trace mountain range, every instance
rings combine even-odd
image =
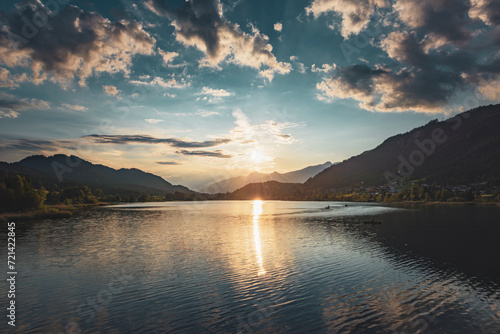
[[[46,157],[41,155],[30,156],[18,162],[12,163],[0,162],[0,171],[7,173],[15,173],[29,176],[33,182],[43,185],[47,188],[73,186],[87,186],[93,189],[101,189],[107,194],[137,194],[144,193],[152,195],[164,195],[168,193],[180,192],[186,194],[194,192],[183,186],[177,185],[173,185],[160,177],[137,169],[115,169],[105,166],[91,163],[75,156],[68,156],[59,154],[50,157]]]
[[[260,183],[270,181],[277,181],[283,183],[305,183],[309,178],[313,177],[327,168],[331,167],[332,163],[328,161],[326,163],[314,166],[310,166],[300,170],[284,173],[272,172],[274,173],[267,174],[255,172],[245,176],[231,178],[215,183],[213,183],[201,189],[200,192],[211,194],[232,192],[249,184],[254,183]]]
[[[288,173],[277,173],[267,174],[253,173],[247,176],[224,180],[206,187],[204,191],[211,194],[220,193],[224,195],[210,196],[207,198],[232,199],[253,199],[257,197],[268,199],[308,198],[311,194],[328,193],[385,185],[390,186],[412,182],[445,185],[456,185],[485,182],[496,186],[500,185],[500,105],[490,105],[467,111],[444,121],[434,120],[425,125],[389,138],[375,148],[336,164],[327,163]],[[29,176],[34,184],[48,188],[85,185],[93,189],[101,189],[107,194],[138,194],[163,195],[176,192],[191,194],[195,193],[184,186],[171,184],[160,177],[137,169],[115,169],[101,165],[91,163],[74,156],[56,155],[49,157],[35,155],[14,163],[0,162],[0,174],[23,174]]]
[[[368,187],[399,184],[416,181],[422,183],[445,185],[457,185],[481,182],[488,182],[496,186],[500,185],[500,105],[490,105],[467,111],[443,121],[434,120],[425,125],[403,134],[399,134],[389,138],[377,147],[332,166],[324,170],[303,184],[287,184],[276,182],[270,182],[250,184],[225,197],[229,199],[252,199],[258,197],[264,199],[278,199],[303,198],[309,194],[348,191],[361,187]]]

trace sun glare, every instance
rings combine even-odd
[[[265,157],[262,152],[256,150],[252,152],[251,157],[252,161],[254,161],[256,163],[260,163],[264,161],[265,159]]]
[[[262,213],[262,206],[263,202],[260,200],[255,200],[253,203],[253,220],[254,236],[254,240],[257,257],[257,263],[259,267],[258,276],[264,275],[266,272],[263,266],[263,260],[261,246],[261,241],[259,227],[259,220]]]

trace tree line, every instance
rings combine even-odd
[[[204,200],[208,199],[201,194],[176,192],[163,195],[158,195],[142,193],[120,194],[107,194],[100,188],[92,189],[87,186],[76,186],[78,185],[67,186],[49,185],[48,189],[41,185],[35,186],[29,177],[22,175],[17,174],[13,175],[0,175],[0,212],[26,212],[47,210],[48,206],[55,205],[81,205],[94,204],[102,202],[108,203],[127,202],[150,202],[173,201],[187,201]]]

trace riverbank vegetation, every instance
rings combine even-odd
[[[92,189],[87,186],[61,186],[54,184],[45,186],[38,184],[34,184],[29,177],[18,174],[4,174],[0,179],[0,220],[18,219],[30,219],[60,217],[66,217],[71,216],[73,212],[91,206],[102,205],[110,203],[129,202],[151,202],[174,201],[190,201],[207,199],[198,194],[186,194],[179,191],[172,193],[167,193],[165,196],[134,192],[117,194],[106,194],[102,189]]]
[[[0,220],[60,217],[68,217],[74,212],[83,208],[111,203],[130,202],[194,201],[199,200],[241,200],[258,198],[272,200],[325,201],[397,203],[479,203],[500,203],[500,189],[486,185],[450,186],[431,185],[412,183],[395,186],[383,186],[372,188],[365,188],[345,189],[328,193],[319,191],[315,192],[309,191],[296,184],[281,184],[273,182],[249,185],[229,194],[207,195],[196,193],[187,194],[177,191],[163,196],[147,194],[106,194],[100,189],[92,189],[86,186],[74,186],[60,187],[55,184],[47,188],[43,186],[35,187],[29,177],[21,175],[2,175],[0,179]]]

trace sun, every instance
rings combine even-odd
[[[260,163],[264,161],[265,159],[265,157],[262,152],[258,151],[259,150],[254,150],[251,155],[251,157],[252,161],[256,163]]]

